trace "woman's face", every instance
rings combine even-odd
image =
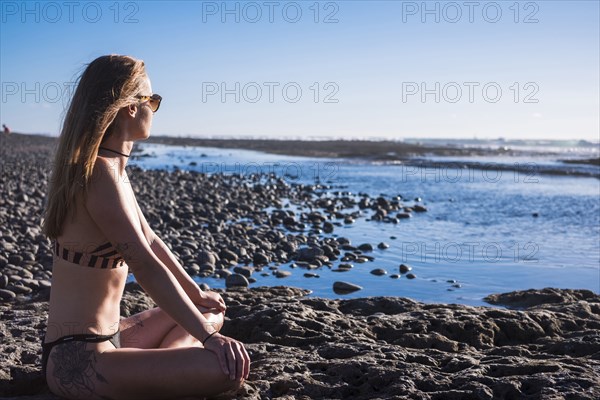
[[[144,139],[149,138],[153,117],[153,113],[147,100],[137,104],[137,110],[134,121],[134,128],[132,133],[134,137],[131,138],[135,140]],[[150,96],[153,94],[151,84],[149,79],[145,77],[141,86],[139,95],[144,96]]]

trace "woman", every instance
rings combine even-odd
[[[141,399],[212,395],[239,388],[249,372],[249,356],[241,343],[218,333],[223,323],[226,306],[220,294],[201,290],[187,274],[169,249],[149,226],[137,202],[125,169],[134,142],[149,137],[153,114],[160,107],[161,97],[153,93],[142,61],[129,57],[112,55],[99,57],[88,65],[82,74],[65,118],[58,146],[43,226],[45,234],[54,241],[53,277],[47,330],[43,342],[43,365],[45,377],[52,392],[70,399]],[[160,307],[120,320],[119,306],[129,269],[137,281]]]

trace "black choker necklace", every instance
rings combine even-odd
[[[100,149],[117,154],[125,157],[128,158],[131,156],[123,153],[100,146],[99,149]]]

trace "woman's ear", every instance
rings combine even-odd
[[[138,107],[134,104],[131,104],[127,106],[127,113],[130,117],[135,118],[135,115],[136,117]]]

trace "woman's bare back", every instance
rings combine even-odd
[[[55,255],[53,265],[53,277],[48,325],[45,342],[50,342],[66,335],[91,333],[102,335],[115,333],[119,327],[119,305],[128,273],[127,264],[117,268],[93,268],[76,264]],[[85,253],[108,241],[89,214],[86,203],[77,204],[74,218],[66,220],[62,237],[56,238],[61,246],[71,251]],[[115,179],[127,198],[126,205],[128,213],[137,214],[136,200],[130,184],[125,175],[123,179]],[[110,168],[111,161],[107,160]]]

